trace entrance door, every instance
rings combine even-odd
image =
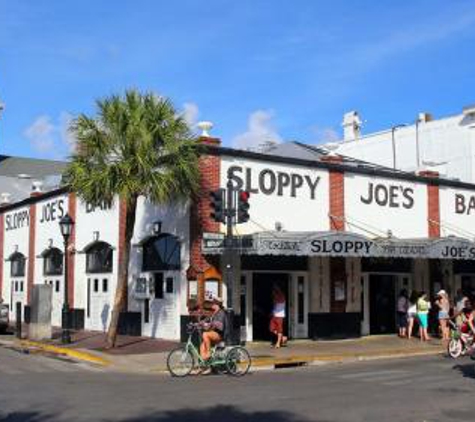
[[[50,285],[52,290],[52,301],[51,324],[54,326],[61,326],[62,318],[62,308],[64,301],[64,286],[63,278],[59,279],[48,279],[44,281],[44,283]]]
[[[269,329],[269,323],[273,308],[272,291],[273,286],[278,286],[282,291],[287,299],[286,304],[286,315],[289,316],[289,275],[286,273],[253,273],[253,340],[260,340],[271,341],[271,336]],[[288,318],[285,319],[284,326],[284,334],[287,335],[288,331]]]
[[[369,279],[369,288],[370,334],[388,334],[396,332],[396,299],[397,275],[383,274],[370,274]]]
[[[17,279],[11,279],[11,291],[10,314],[10,318],[12,321],[16,321],[16,305],[19,301],[22,305],[22,320],[24,317],[24,307],[26,300],[26,282],[24,278]]]
[[[292,295],[290,303],[290,325],[291,329],[290,331],[293,338],[308,338],[308,279],[306,273],[294,273],[292,276],[292,288],[291,286]]]
[[[88,278],[87,289],[87,328],[94,330],[105,331],[107,330],[111,311],[110,285],[110,274],[104,274],[102,275],[98,274]]]

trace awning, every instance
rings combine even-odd
[[[269,231],[235,238],[231,246],[242,254],[255,255],[317,256],[379,257],[396,258],[423,258],[446,259],[475,259],[475,243],[465,239],[451,236],[441,239],[417,238],[413,239],[387,238],[381,238],[371,239],[359,234],[348,232],[329,231],[321,232],[287,232]],[[224,249],[224,234],[205,233],[203,237],[203,254],[222,254]]]

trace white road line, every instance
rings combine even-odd
[[[381,370],[377,371],[370,371],[347,374],[338,376],[338,378],[345,379],[366,379],[368,380],[382,378],[389,376],[395,375],[404,376],[410,375],[412,373],[410,371],[398,370]]]

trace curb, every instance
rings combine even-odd
[[[26,347],[31,347],[40,349],[44,351],[59,355],[65,355],[76,359],[82,361],[98,364],[104,366],[108,366],[112,363],[108,360],[93,354],[87,352],[81,351],[74,349],[65,348],[33,341],[25,340],[21,340],[19,345]]]

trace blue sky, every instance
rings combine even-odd
[[[224,145],[252,146],[261,139],[292,140],[314,143],[327,141],[340,135],[343,112],[357,109],[365,120],[364,133],[386,128],[394,124],[412,122],[419,111],[430,111],[437,117],[459,113],[463,106],[475,102],[474,75],[475,1],[415,0],[406,2],[361,0],[357,2],[304,0],[181,1],[177,2],[135,0],[67,1],[0,0],[0,97],[7,106],[0,120],[0,153],[49,158],[62,158],[68,155],[71,138],[65,130],[71,118],[80,112],[93,113],[95,99],[133,87],[156,92],[169,97],[191,121],[210,120],[214,122],[213,135],[221,137]]]

